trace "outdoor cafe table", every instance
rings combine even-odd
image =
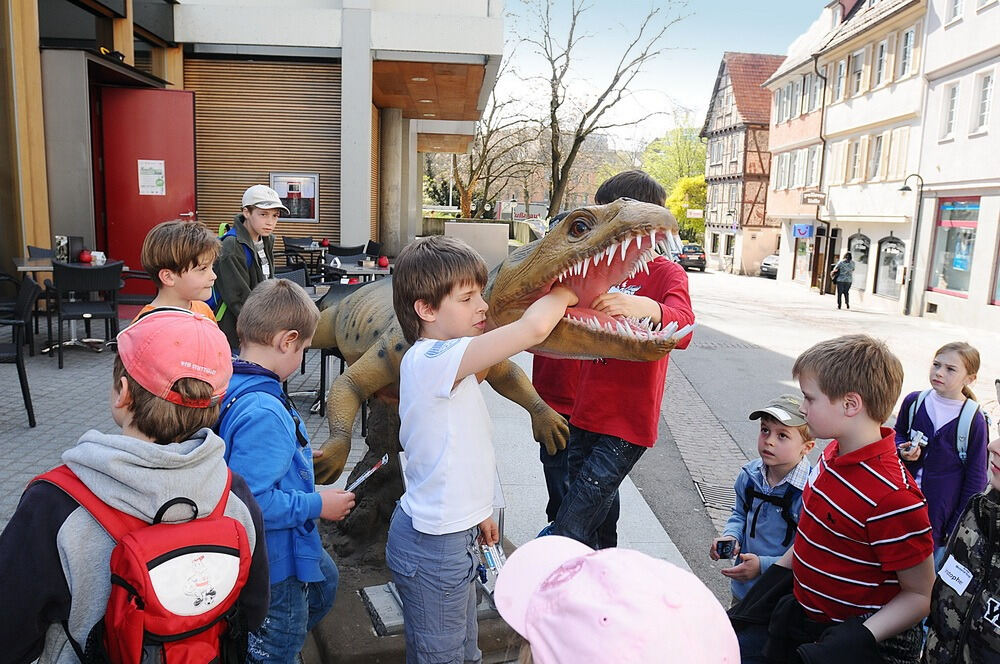
[[[340,267],[328,265],[326,269],[329,273],[344,277],[361,277],[366,281],[374,280],[391,274],[391,267],[382,268],[378,267],[374,267],[370,268],[357,265],[349,265],[341,264]]]

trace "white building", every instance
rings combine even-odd
[[[914,277],[912,284],[911,313],[984,327],[1000,325],[1000,262],[998,258],[1000,199],[1000,126],[997,110],[997,77],[1000,72],[1000,0],[928,0],[924,69],[927,84],[918,163],[916,170],[923,182]],[[911,207],[917,208],[920,179],[914,178],[908,182],[914,191],[909,197]]]

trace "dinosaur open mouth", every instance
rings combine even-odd
[[[572,325],[579,326],[593,333],[610,335],[640,340],[658,340],[670,337],[677,331],[677,324],[672,322],[665,326],[654,324],[647,318],[639,319],[622,316],[615,316],[590,308],[595,299],[617,285],[643,271],[649,273],[648,263],[657,257],[657,245],[667,246],[668,232],[661,229],[653,229],[642,233],[624,236],[593,254],[574,261],[562,268],[548,285],[546,292],[558,283],[569,288],[579,297],[579,303],[567,309],[563,320]]]

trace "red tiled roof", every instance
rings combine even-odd
[[[723,57],[732,83],[735,103],[744,122],[748,124],[770,124],[771,92],[761,87],[764,83],[785,59],[784,55],[726,52]]]

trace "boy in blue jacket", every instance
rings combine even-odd
[[[294,662],[307,634],[332,607],[338,583],[338,571],[328,553],[323,549],[315,519],[342,520],[354,505],[354,494],[332,488],[317,492],[314,484],[313,455],[304,425],[282,389],[281,383],[299,367],[304,349],[310,345],[320,314],[303,289],[289,280],[268,280],[258,285],[247,298],[237,323],[241,352],[233,362],[233,375],[221,408],[218,431],[227,444],[225,457],[232,470],[243,475],[262,510],[270,569],[270,609],[261,628],[249,635],[248,662]]]
[[[732,545],[731,557],[738,557],[738,564],[722,570],[722,574],[732,579],[732,596],[738,602],[766,570],[790,548],[795,535],[802,504],[802,492],[811,469],[806,455],[815,445],[805,420],[800,411],[801,399],[793,395],[782,395],[749,415],[749,419],[761,421],[757,447],[760,457],[743,466],[734,486],[736,498],[732,514],[721,536],[713,541],[709,556],[714,560],[729,556],[725,550]]]

